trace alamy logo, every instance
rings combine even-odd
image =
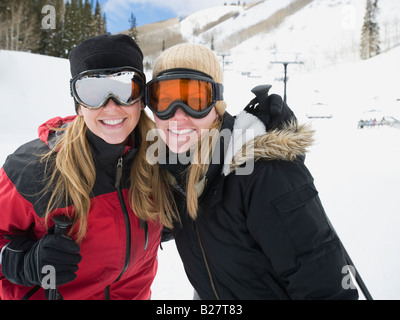
[[[45,5],[42,9],[42,14],[46,14],[46,15],[42,20],[41,25],[43,30],[55,30],[56,28],[56,11],[54,6],[50,5]]]
[[[42,274],[46,274],[45,275],[42,280],[41,286],[45,289],[56,289],[56,271],[54,267],[54,266],[49,265],[45,265],[42,269]]]
[[[356,270],[354,266],[350,265],[344,265],[342,269],[342,274],[344,274],[344,277],[342,278],[342,282],[341,284],[343,289],[347,290],[350,289],[356,289],[356,288],[353,282],[352,275],[354,278],[356,274]]]

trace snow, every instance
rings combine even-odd
[[[290,49],[303,52],[304,61],[317,61],[304,66],[288,65],[289,78],[287,90],[289,104],[300,121],[311,123],[316,132],[315,143],[307,155],[306,163],[314,177],[324,208],[372,295],[376,299],[400,299],[400,235],[398,231],[400,222],[398,193],[400,181],[400,129],[387,127],[357,129],[357,122],[367,110],[375,109],[400,120],[400,94],[398,86],[400,82],[400,46],[367,61],[361,61],[346,53],[347,44],[340,48],[341,40],[352,39],[359,41],[360,22],[364,12],[365,1],[348,0],[316,1],[289,18],[275,31],[251,38],[231,50],[230,62],[225,69],[225,99],[228,104],[228,112],[235,115],[255,96],[249,91],[254,86],[267,83],[272,84],[271,93],[283,94],[283,83],[276,80],[276,74],[284,70],[281,65],[271,65],[272,53],[267,40],[283,48],[292,42]],[[69,64],[67,60],[25,53],[0,51],[0,94],[3,106],[0,121],[0,163],[4,162],[7,156],[23,143],[37,137],[37,126],[54,116],[66,116],[74,113],[74,106],[69,91]],[[152,288],[154,300],[192,299],[193,290],[187,279],[174,242],[164,243],[159,253],[159,270]],[[309,106],[316,102],[326,103],[333,109],[333,118],[309,120],[305,115]],[[398,0],[382,0],[380,19],[391,22],[400,8]],[[320,24],[325,21],[323,28],[332,28],[329,40],[317,32]],[[257,6],[245,11],[238,9],[240,14],[254,14],[254,23],[260,14]],[[336,45],[339,58],[329,60],[326,54]],[[354,14],[354,20],[346,20],[342,31],[343,21],[338,21],[343,13]],[[230,8],[209,18],[214,21],[228,12]],[[198,12],[204,26],[207,15],[203,12]],[[227,34],[231,31],[231,26],[219,29]],[[263,3],[279,5],[279,1],[270,0]],[[250,70],[253,76],[247,77],[241,73]],[[196,25],[196,18],[189,16],[192,25]]]
[[[73,101],[70,95],[69,82],[70,76],[68,60],[57,58],[44,56],[21,52],[13,52],[0,50],[0,95],[2,99],[2,116],[0,119],[0,139],[1,143],[0,154],[0,161],[3,163],[7,155],[13,152],[15,148],[21,144],[37,137],[37,127],[52,117],[69,115],[74,112]]]
[[[228,14],[240,14],[244,9],[240,6],[217,6],[219,7],[214,7],[210,9],[206,9],[202,10],[190,15],[181,21],[180,26],[181,24],[181,31],[184,38],[189,39],[193,36],[193,30],[200,30],[205,27],[210,23],[218,21],[222,17]]]
[[[266,19],[274,13],[290,4],[293,0],[268,0],[246,10],[239,6],[227,6],[237,10],[238,10],[239,15],[235,16],[207,31],[205,35],[213,33],[216,41],[221,40],[244,29],[244,27],[249,27],[258,23]],[[221,11],[224,10],[225,6],[221,6],[203,10],[204,17],[206,17],[210,14],[221,14]],[[187,18],[193,20],[193,15]]]

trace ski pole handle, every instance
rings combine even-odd
[[[64,216],[57,216],[52,219],[55,224],[54,234],[57,235],[61,235],[61,236],[66,234],[67,230],[72,224],[72,222],[68,217]],[[54,289],[49,289],[49,300],[57,300],[57,287]]]
[[[57,216],[52,219],[55,224],[55,227],[54,234],[61,235],[65,235],[67,231],[68,227],[72,225],[72,221],[67,217],[65,216]]]

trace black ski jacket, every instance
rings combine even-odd
[[[328,221],[310,173],[304,164],[305,151],[312,143],[312,131],[306,126],[299,126],[294,122],[282,129],[266,133],[264,124],[255,117],[244,111],[235,118],[225,113],[218,147],[205,178],[198,184],[199,202],[198,218],[194,221],[187,214],[185,191],[176,181],[180,180],[176,172],[170,176],[181,219],[172,232],[188,278],[201,299],[351,299],[358,299],[357,289],[346,289],[344,268],[347,264],[340,241]],[[242,139],[245,129],[251,129],[255,138]],[[164,166],[170,173],[174,172],[174,167]],[[245,143],[246,152],[240,151]]]

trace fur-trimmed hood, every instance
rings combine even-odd
[[[230,141],[225,157],[223,170],[222,174],[227,175],[238,168],[242,165],[250,160],[256,161],[261,160],[280,160],[293,161],[296,157],[305,155],[308,148],[312,145],[314,132],[309,125],[299,125],[295,119],[281,128],[267,132],[264,124],[255,116],[243,110],[235,119],[232,135]]]

